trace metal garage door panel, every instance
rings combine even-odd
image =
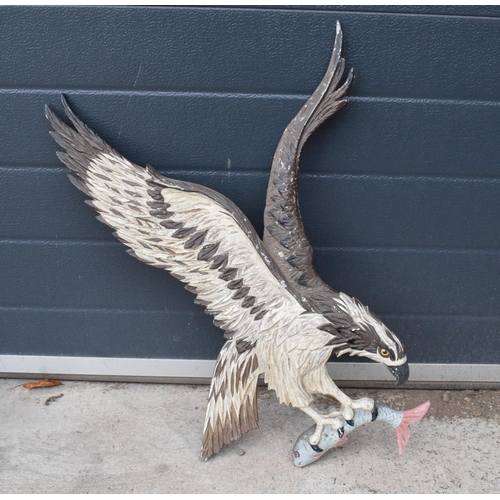
[[[107,141],[136,164],[149,163],[168,175],[205,184],[229,196],[242,208],[260,232],[268,169],[282,130],[320,80],[330,54],[335,19],[341,20],[346,36],[345,56],[358,73],[350,105],[316,133],[303,153],[300,201],[308,234],[315,247],[317,268],[328,283],[369,303],[402,338],[414,363],[498,365],[500,361],[499,216],[500,46],[498,9],[486,7],[422,7],[367,8],[333,9],[77,8],[3,7],[0,18],[0,106],[2,110],[0,166],[0,254],[3,286],[0,291],[0,361],[26,355],[120,358],[213,359],[222,343],[222,335],[176,280],[127,256],[67,181],[42,112],[46,102],[60,112],[59,93],[66,92],[79,115]]]

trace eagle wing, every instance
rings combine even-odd
[[[343,38],[340,25],[337,21],[335,42],[329,66],[318,87],[284,131],[274,156],[267,194],[264,216],[264,243],[295,292],[305,298],[306,307],[317,312],[324,313],[332,308],[331,294],[337,294],[322,281],[315,271],[313,263],[313,251],[305,232],[299,209],[297,194],[299,166],[299,160],[302,149],[307,140],[317,127],[343,107],[347,102],[345,96],[353,80],[354,74],[352,68],[342,86],[338,86],[345,68],[345,61],[341,56]],[[333,319],[338,323],[338,315]],[[329,305],[322,306],[321,302]]]
[[[51,134],[64,151],[58,153],[59,158],[74,174],[69,176],[73,184],[92,199],[87,201],[99,214],[98,219],[115,229],[114,235],[129,248],[128,253],[150,265],[167,270],[175,277],[185,283],[188,290],[196,294],[195,302],[206,307],[206,312],[214,316],[214,323],[225,331],[227,341],[218,358],[210,392],[203,442],[202,457],[206,458],[257,425],[256,386],[259,373],[263,372],[253,348],[261,335],[272,336],[276,320],[271,311],[281,311],[294,317],[306,311],[286,289],[286,282],[243,213],[229,200],[220,194],[197,184],[170,179],[161,175],[150,167],[142,168],[122,157],[76,117],[63,96],[63,106],[74,127],[67,126],[47,106],[46,115],[54,130]]]

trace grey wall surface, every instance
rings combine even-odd
[[[274,8],[198,8],[0,7],[0,274],[0,354],[214,359],[223,342],[222,334],[175,279],[128,256],[83,201],[85,197],[68,182],[42,110],[46,103],[61,114],[59,94],[65,92],[78,115],[118,151],[140,165],[150,164],[170,176],[201,183],[222,192],[238,204],[261,233],[267,178],[274,150],[282,132],[320,80],[329,61],[337,18],[341,21],[345,37],[344,55],[357,74],[350,104],[318,131],[304,150],[301,166],[300,204],[307,232],[314,246],[318,271],[329,284],[369,304],[405,343],[411,363],[500,363],[500,7],[395,7]]]

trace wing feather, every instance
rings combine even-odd
[[[114,235],[128,247],[131,254],[150,265],[168,270],[178,279],[187,284],[187,288],[197,295],[197,301],[203,303],[222,329],[231,331],[235,338],[250,335],[254,341],[261,330],[268,306],[304,310],[282,285],[284,281],[278,270],[271,270],[265,260],[272,262],[259,242],[255,232],[245,217],[229,200],[205,187],[164,177],[150,167],[142,168],[132,163],[117,153],[76,117],[63,97],[64,108],[76,129],[69,127],[47,108],[47,116],[54,130],[51,134],[65,151],[57,155],[74,173],[69,177],[75,186],[91,197],[89,204],[99,212],[99,219],[115,229]]]
[[[302,391],[297,394],[282,386],[280,364],[263,362],[261,367],[259,355],[266,359],[266,351],[273,357],[274,346],[281,346],[287,338],[318,327],[324,320],[320,317],[300,320],[305,310],[288,290],[286,281],[266,251],[251,225],[234,204],[220,194],[201,186],[164,177],[150,167],[139,167],[118,154],[75,116],[63,97],[63,106],[74,127],[67,126],[47,107],[46,114],[54,130],[52,135],[64,150],[59,156],[72,172],[71,179],[74,185],[90,197],[89,203],[99,214],[98,219],[116,230],[113,234],[129,248],[128,252],[145,263],[168,271],[176,278],[185,283],[187,288],[214,318],[214,323],[224,330],[228,339],[218,358],[210,392],[203,443],[202,456],[206,458],[243,433],[257,426],[256,387],[259,374],[265,372],[269,384],[287,404],[300,398],[309,402],[310,395]],[[285,356],[284,351],[278,347],[281,356]],[[291,367],[291,377],[297,376]],[[322,346],[327,341],[319,338]]]
[[[274,158],[268,187],[264,219],[264,242],[267,248],[295,291],[306,297],[309,307],[314,310],[318,309],[310,294],[313,289],[317,296],[320,291],[330,295],[331,289],[318,277],[313,264],[313,251],[305,232],[299,209],[297,194],[299,165],[299,160],[302,149],[307,140],[317,127],[339,110],[348,102],[345,96],[353,79],[353,70],[350,71],[343,85],[338,86],[345,68],[345,60],[341,57],[342,43],[342,31],[338,22],[335,41],[330,63],[324,77],[315,91],[286,128],[278,145]]]

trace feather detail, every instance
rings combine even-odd
[[[202,186],[165,177],[150,167],[142,168],[128,161],[103,141],[74,114],[63,96],[63,106],[74,127],[67,126],[47,107],[46,114],[54,130],[53,136],[64,151],[59,157],[73,173],[73,184],[91,198],[87,203],[99,213],[99,220],[114,228],[114,236],[127,246],[129,254],[150,265],[169,271],[173,276],[186,284],[186,289],[196,295],[196,302],[205,306],[206,312],[214,316],[214,323],[225,331],[228,339],[218,358],[209,398],[202,452],[205,459],[231,441],[257,426],[257,411],[255,390],[259,374],[264,373],[270,388],[275,390],[280,401],[300,407],[308,405],[313,398],[301,383],[300,365],[309,372],[315,369],[316,358],[308,356],[308,348],[320,352],[325,363],[332,349],[327,343],[331,335],[316,328],[326,321],[319,315],[302,316],[305,310],[289,291],[283,276],[266,251],[250,223],[234,204],[218,193]],[[295,345],[302,345],[293,362],[288,358]]]
[[[343,107],[347,102],[345,96],[353,80],[354,74],[351,69],[343,86],[338,86],[345,68],[345,61],[341,56],[343,35],[338,21],[337,23],[334,47],[328,68],[322,80],[315,91],[286,128],[278,145],[274,158],[268,187],[264,217],[264,242],[285,275],[302,294],[307,293],[307,289],[320,285],[326,286],[314,271],[312,249],[305,233],[299,209],[297,195],[299,160],[302,149],[310,135],[325,121]]]
[[[231,442],[250,430],[258,428],[258,416],[256,392],[258,377],[260,372],[256,353],[250,348],[242,353],[238,353],[237,344],[233,340],[227,342],[222,349],[218,357],[210,389],[206,420],[202,438],[201,459],[206,460],[213,454],[219,452],[222,446]]]

